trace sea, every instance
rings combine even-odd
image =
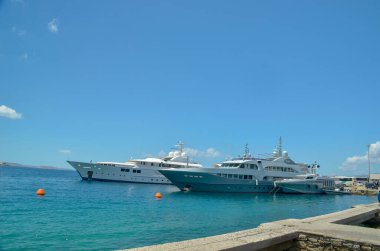
[[[173,185],[161,185],[89,181],[82,181],[76,171],[38,169],[34,168],[0,167],[0,250],[116,250],[204,237],[253,228],[263,223],[289,218],[302,218],[320,215],[350,208],[354,205],[373,203],[377,201],[376,197],[352,195],[314,195],[246,194],[181,192]],[[36,191],[40,188],[45,189],[45,196],[37,196]],[[154,198],[157,191],[163,195],[161,199]]]

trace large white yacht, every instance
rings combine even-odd
[[[155,158],[133,159],[123,163],[117,162],[99,162],[93,163],[89,162],[67,161],[71,166],[75,168],[83,180],[111,181],[124,182],[144,183],[167,184],[171,184],[171,182],[158,171],[159,169],[172,168],[199,168],[203,165],[190,161],[188,156],[184,151],[184,144],[179,141],[177,150],[169,152],[168,156],[161,158]]]
[[[187,191],[222,192],[255,193],[268,193],[274,190],[274,181],[283,179],[292,178],[297,175],[310,173],[311,165],[300,163],[296,163],[289,157],[287,152],[282,150],[282,143],[280,138],[279,143],[271,157],[267,158],[257,158],[250,156],[247,145],[244,155],[218,164],[216,168],[185,168],[176,169],[172,168],[159,171],[181,190]]]

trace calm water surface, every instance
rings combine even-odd
[[[307,195],[233,194],[194,193],[180,192],[176,187],[168,185],[157,185],[82,181],[76,172],[25,168],[0,167],[0,250],[110,250],[135,247],[202,237],[257,227],[261,223],[288,218],[305,218],[349,208],[353,205],[376,202],[376,197],[358,196]],[[35,196],[37,188],[44,188],[47,194],[43,197]],[[156,192],[161,192],[164,197],[158,201],[154,196]]]

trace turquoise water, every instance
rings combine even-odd
[[[253,228],[264,222],[290,218],[303,218],[327,213],[349,208],[353,205],[376,202],[376,197],[358,196],[298,195],[185,193],[169,185],[156,185],[82,181],[76,172],[25,168],[0,167],[0,250],[110,250],[135,247],[202,237]],[[47,194],[43,197],[35,196],[37,188],[44,188]],[[161,192],[164,197],[158,201],[154,196],[156,192]]]

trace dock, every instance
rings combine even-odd
[[[361,226],[359,224],[370,221],[380,228],[380,208],[379,203],[364,205],[358,205],[346,210],[324,215],[302,219],[288,219],[262,224],[257,228],[225,234],[214,236],[183,241],[137,248],[129,249],[135,251],[159,251],[163,250],[167,251],[178,250],[184,251],[217,250],[242,251],[272,251],[276,250],[297,251],[310,250],[314,251],[337,250],[349,250],[380,251],[380,229]]]

